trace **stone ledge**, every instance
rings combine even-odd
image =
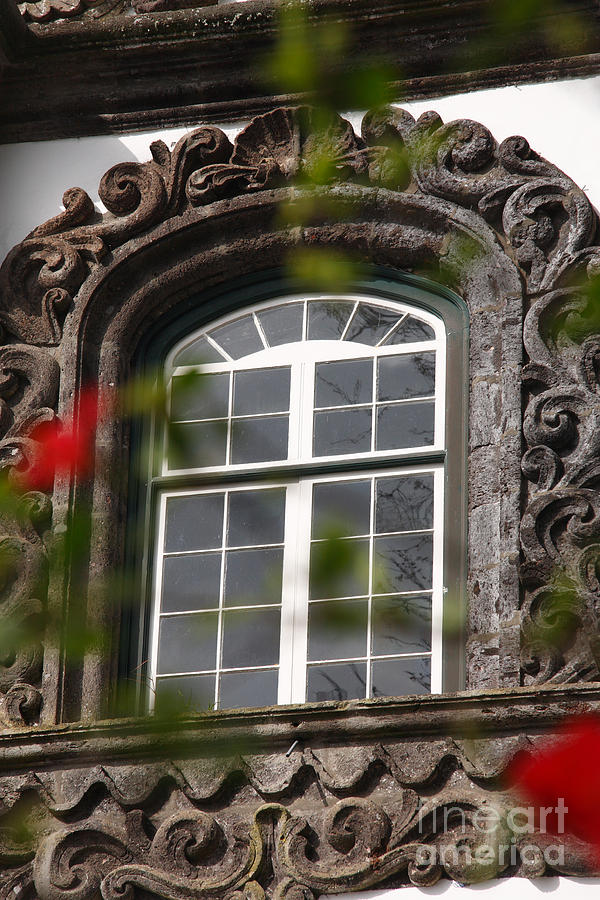
[[[361,701],[334,702],[200,713],[165,721],[150,717],[106,720],[100,722],[67,724],[48,727],[13,728],[0,735],[0,770],[31,768],[36,765],[77,760],[81,763],[102,759],[119,759],[172,754],[174,748],[182,755],[231,752],[232,746],[240,745],[257,752],[279,748],[287,750],[294,741],[317,741],[330,745],[387,739],[471,735],[490,737],[549,730],[575,715],[600,712],[600,683],[468,692]]]

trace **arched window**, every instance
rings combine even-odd
[[[446,472],[446,329],[442,316],[426,308],[374,296],[282,296],[227,315],[179,341],[168,354],[165,367],[171,422],[160,436],[162,464],[155,482],[156,537],[148,652],[152,699],[178,695],[195,708],[226,708],[436,692],[443,688],[442,616],[445,586],[444,513]]]

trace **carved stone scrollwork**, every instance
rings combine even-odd
[[[140,14],[151,13],[195,7],[195,0],[26,0],[18,3],[19,10],[24,19],[29,22],[44,24],[64,19],[80,19],[87,20],[126,14],[133,10]],[[211,5],[210,0],[203,0],[201,6]]]
[[[467,119],[445,123],[432,111],[415,120],[405,109],[380,109],[365,116],[360,136],[341,116],[322,117],[307,107],[276,109],[251,121],[232,144],[222,130],[205,126],[183,137],[171,152],[161,141],[152,144],[150,162],[115,165],[102,179],[98,193],[109,212],[100,217],[87,194],[77,187],[64,194],[64,211],[37,228],[9,254],[0,271],[0,320],[12,338],[39,346],[60,344],[66,316],[77,322],[76,309],[90,285],[108,273],[118,247],[123,257],[141,235],[178,221],[208,221],[219,203],[221,211],[259,199],[262,191],[272,201],[274,188],[286,187],[318,193],[332,190],[347,199],[347,211],[384,193],[390,204],[407,197],[435,211],[441,233],[456,210],[470,233],[495,244],[521,278],[526,316],[523,345],[529,358],[523,372],[525,399],[521,545],[523,554],[523,680],[600,679],[596,642],[599,596],[593,547],[600,543],[597,491],[600,477],[599,379],[600,361],[599,318],[585,285],[600,272],[597,217],[584,193],[565,174],[533,151],[525,139],[515,135],[498,144],[485,126]],[[435,253],[445,271],[472,263],[468,248],[450,248],[441,235],[439,244],[422,248],[424,256]],[[27,430],[6,433],[0,453],[27,456]],[[13,375],[0,383],[2,421],[18,401],[12,399]],[[35,403],[38,417],[53,403]],[[509,409],[515,429],[518,410]],[[319,165],[325,147],[328,164]],[[410,211],[419,229],[419,212]]]
[[[11,725],[35,722],[41,707],[40,683],[42,658],[41,643],[47,584],[47,557],[42,534],[51,514],[51,501],[40,492],[28,492],[20,496],[17,508],[0,512],[0,721]],[[36,444],[29,435],[38,424],[54,419],[58,390],[59,367],[45,350],[19,345],[0,348],[0,467],[9,478],[18,482],[22,471],[30,464]]]
[[[589,297],[583,289],[552,290],[533,303],[525,322],[524,341],[532,362],[524,369],[524,382],[530,393],[524,419],[524,434],[529,447],[523,459],[523,471],[530,483],[530,501],[522,519],[523,577],[526,593],[523,609],[524,671],[534,682],[600,680],[600,643],[598,636],[600,593],[597,577],[600,547],[599,495],[600,475],[600,385],[597,366],[600,348]]]
[[[38,227],[8,255],[0,270],[0,320],[10,333],[30,344],[55,345],[60,342],[64,318],[78,289],[97,263],[113,249],[155,222],[179,213],[188,174],[202,165],[224,161],[230,154],[231,146],[226,136],[218,129],[206,126],[182,138],[171,152],[161,140],[151,144],[152,161],[144,164],[126,163],[115,165],[102,177],[98,193],[108,212],[100,222],[93,222],[97,218],[91,198],[80,188],[69,189],[63,196],[64,212]]]
[[[276,802],[258,807],[250,820],[231,820],[196,810],[171,814],[156,829],[141,809],[128,813],[122,829],[99,821],[58,829],[42,841],[26,876],[22,869],[8,879],[22,878],[35,892],[36,900],[119,900],[150,895],[166,900],[315,900],[320,896],[408,883],[423,887],[433,885],[443,876],[468,885],[509,871],[531,877],[543,875],[548,868],[566,875],[590,871],[583,848],[555,837],[549,854],[550,834],[528,834],[526,840],[510,832],[499,806],[493,806],[494,828],[480,826],[491,819],[485,798],[451,793],[418,806],[416,794],[411,799],[412,812],[407,822],[398,822],[394,803],[387,812],[381,804],[361,797],[344,799],[308,817],[298,816]],[[397,797],[403,810],[407,806]]]
[[[24,19],[36,23],[46,23],[62,19],[81,18],[99,18],[109,14],[115,15],[123,12],[131,7],[129,0],[27,0],[18,4],[19,10]]]
[[[219,758],[142,762],[136,757],[110,766],[84,764],[49,769],[45,767],[0,778],[0,900],[9,900],[16,885],[29,900],[136,900],[148,896],[168,900],[315,900],[322,895],[412,884],[426,887],[445,877],[467,884],[502,875],[593,874],[586,848],[574,838],[512,828],[508,814],[516,800],[498,788],[509,759],[519,747],[534,745],[539,738],[523,735],[458,742],[438,735],[430,740],[402,740],[366,750],[352,743],[297,753],[296,760],[280,762],[287,774],[273,776],[273,755]],[[347,787],[349,770],[355,770],[362,796]],[[217,764],[223,778],[211,782],[210,773]],[[87,750],[94,747],[94,737],[86,742]]]

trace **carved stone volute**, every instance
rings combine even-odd
[[[0,271],[0,320],[8,336],[0,369],[0,462],[26,466],[32,425],[55,414],[59,368],[48,347],[61,359],[62,404],[81,386],[78,380],[86,365],[100,381],[122,378],[139,332],[199,285],[223,283],[235,258],[240,275],[282,263],[293,242],[347,248],[358,257],[398,268],[438,265],[439,278],[450,278],[472,306],[472,373],[482,367],[490,305],[473,306],[485,280],[505,319],[496,335],[502,368],[471,376],[471,405],[477,417],[485,405],[499,404],[497,418],[505,469],[496,459],[496,507],[500,506],[495,588],[485,585],[490,559],[475,560],[488,549],[470,548],[471,642],[482,642],[481,633],[496,634],[493,645],[479,656],[505,653],[506,682],[600,680],[598,640],[600,507],[598,494],[600,344],[586,286],[600,269],[597,217],[584,193],[561,171],[533,151],[523,137],[511,137],[498,144],[485,126],[467,119],[445,123],[432,111],[415,120],[405,109],[380,109],[366,115],[359,136],[347,121],[334,114],[325,122],[307,107],[276,109],[249,122],[232,144],[221,129],[206,126],[186,134],[171,151],[160,141],[153,143],[149,162],[114,165],[101,180],[99,194],[108,212],[99,216],[85,191],[74,187],[63,196],[64,211],[38,227],[9,254]],[[20,582],[44,566],[31,558],[45,551],[32,532],[27,536],[12,528],[6,536],[22,563],[4,604],[40,613],[42,600]],[[340,220],[325,212],[303,228],[276,218],[277,204],[304,191],[335,197]],[[6,652],[0,662],[12,674],[3,687],[38,683],[39,657],[21,665]],[[471,420],[472,495],[476,488],[478,460],[490,449],[482,443],[486,428]],[[115,525],[106,509],[103,541],[94,539],[94,551],[107,567]],[[314,184],[314,159],[325,144],[331,164],[321,183]],[[516,584],[519,518],[522,586],[520,609]],[[515,628],[521,631],[522,673],[516,674]],[[519,407],[519,365],[524,351],[524,410]],[[109,372],[102,368],[110,354],[127,356]],[[470,509],[473,532],[488,513]],[[525,312],[522,339],[513,337]],[[470,679],[477,683],[480,670],[470,667]],[[255,230],[254,257],[246,252]],[[522,458],[522,484],[515,471]]]

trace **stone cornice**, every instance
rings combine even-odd
[[[9,63],[4,67],[0,120],[4,141],[29,140],[152,128],[202,121],[224,121],[252,116],[279,103],[298,102],[306,97],[273,94],[260,80],[259,61],[272,45],[276,26],[274,2],[266,0],[129,15],[64,19],[24,24],[14,0],[0,0],[0,45]],[[532,21],[528,29],[508,40],[490,26],[492,0],[433,2],[429,0],[390,0],[374,5],[368,0],[315,0],[308,5],[312,25],[326,17],[351,24],[353,43],[342,66],[351,70],[367,46],[372,57],[388,62],[393,72],[392,92],[405,99],[502,84],[588,74],[597,71],[600,42],[597,0],[571,0],[566,7],[582,21],[586,44],[568,37],[558,49],[546,40],[555,15],[547,12]]]
[[[247,752],[286,751],[292,741],[324,743],[331,746],[380,740],[456,737],[498,737],[546,731],[575,716],[600,711],[600,683],[482,691],[365,701],[334,702],[252,709],[235,712],[205,712],[166,721],[152,718],[114,719],[91,723],[66,724],[47,727],[14,727],[0,734],[0,771],[14,770],[69,761],[87,765],[102,759],[114,763],[120,759],[158,758],[176,752],[178,756],[232,753],[232,748],[243,747]]]

